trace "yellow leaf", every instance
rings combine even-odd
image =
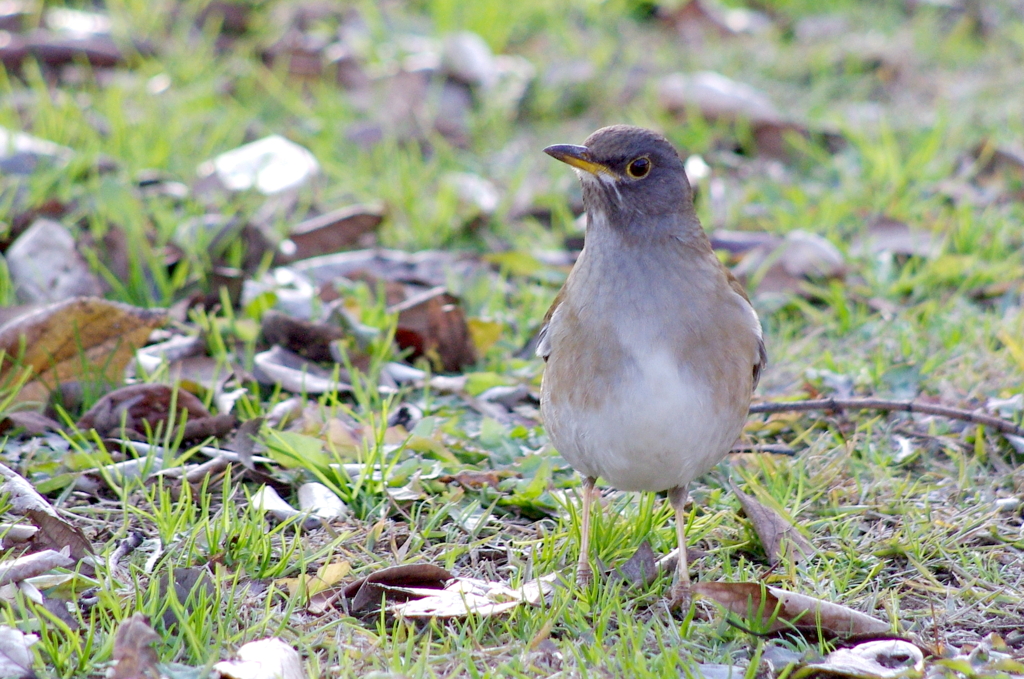
[[[997,337],[1004,345],[1020,369],[1024,370],[1024,348],[1017,340],[1004,330],[1000,330],[997,334]]]
[[[477,350],[478,355],[483,355],[500,339],[505,330],[505,325],[501,322],[485,320],[481,318],[469,318],[467,323],[472,341]]]
[[[52,304],[15,318],[0,327],[0,352],[4,353],[0,366],[0,380],[13,370],[29,369],[38,382],[49,388],[66,381],[93,378],[100,375],[112,383],[120,383],[123,379],[125,366],[134,357],[135,351],[146,343],[152,330],[166,322],[166,311],[162,309],[144,309],[97,298],[79,297]]]

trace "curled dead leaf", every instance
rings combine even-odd
[[[785,557],[795,564],[807,559],[816,552],[813,546],[792,523],[771,507],[760,502],[754,497],[743,492],[734,484],[730,483],[731,488],[739,500],[746,515],[751,522],[771,564],[779,564]]]
[[[922,651],[915,645],[902,639],[888,639],[867,642],[848,648],[839,649],[829,654],[822,662],[809,664],[802,667],[793,674],[795,679],[802,679],[813,676],[849,677],[856,679],[915,679],[922,676],[924,671],[924,657]]]
[[[24,478],[4,465],[0,464],[0,473],[6,480],[0,490],[9,494],[12,512],[26,516],[40,529],[31,538],[33,546],[38,550],[50,549],[60,552],[66,548],[75,563],[92,554],[91,544],[81,530],[64,519],[42,495]]]
[[[278,638],[268,638],[244,644],[237,652],[237,659],[216,663],[213,670],[221,676],[231,679],[304,679],[305,675],[302,669],[301,658],[296,650]]]
[[[152,629],[146,616],[141,613],[135,613],[120,624],[115,634],[113,656],[115,662],[110,679],[141,679],[145,677],[152,679],[159,679],[160,673],[157,664],[157,655],[151,644],[159,640],[159,635]]]
[[[754,624],[771,632],[793,629],[812,632],[820,631],[829,635],[842,637],[886,634],[890,632],[889,624],[871,616],[841,605],[777,588],[749,582],[702,582],[693,585],[693,591],[718,603],[734,614],[756,619]]]
[[[402,349],[413,349],[412,357],[425,356],[435,361],[443,371],[454,372],[477,361],[476,352],[459,300],[442,287],[436,287],[412,296],[390,308],[388,312],[399,314],[395,339]]]

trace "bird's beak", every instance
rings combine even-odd
[[[556,159],[568,164],[573,167],[587,172],[596,176],[603,174],[615,178],[615,173],[605,165],[594,161],[587,146],[560,144],[550,146],[544,149],[544,152]]]

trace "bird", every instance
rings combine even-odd
[[[590,558],[590,519],[598,477],[620,491],[665,492],[674,511],[679,555],[669,596],[671,606],[688,608],[692,593],[686,556],[685,513],[689,484],[719,463],[741,435],[753,394],[768,360],[760,320],[742,285],[717,258],[695,212],[692,190],[680,155],[663,135],[641,127],[615,125],[598,129],[580,145],[560,144],[546,147],[543,152],[571,166],[581,180],[587,223],[583,250],[543,320],[537,343],[537,355],[545,361],[541,386],[540,415],[552,446],[582,476],[581,539],[575,580],[582,588],[594,581]]]

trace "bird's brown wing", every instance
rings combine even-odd
[[[565,286],[563,286],[558,293],[545,315],[540,329],[537,336],[537,344],[536,355],[546,361],[550,355],[551,351],[551,347],[547,339],[550,323],[565,294]]]
[[[763,370],[767,364],[768,359],[763,337],[758,337],[758,361],[753,365],[752,372],[753,381],[752,384],[752,391],[757,387]],[[733,291],[742,297],[747,304],[752,306],[744,286],[732,273],[729,269],[723,266],[728,282]]]

